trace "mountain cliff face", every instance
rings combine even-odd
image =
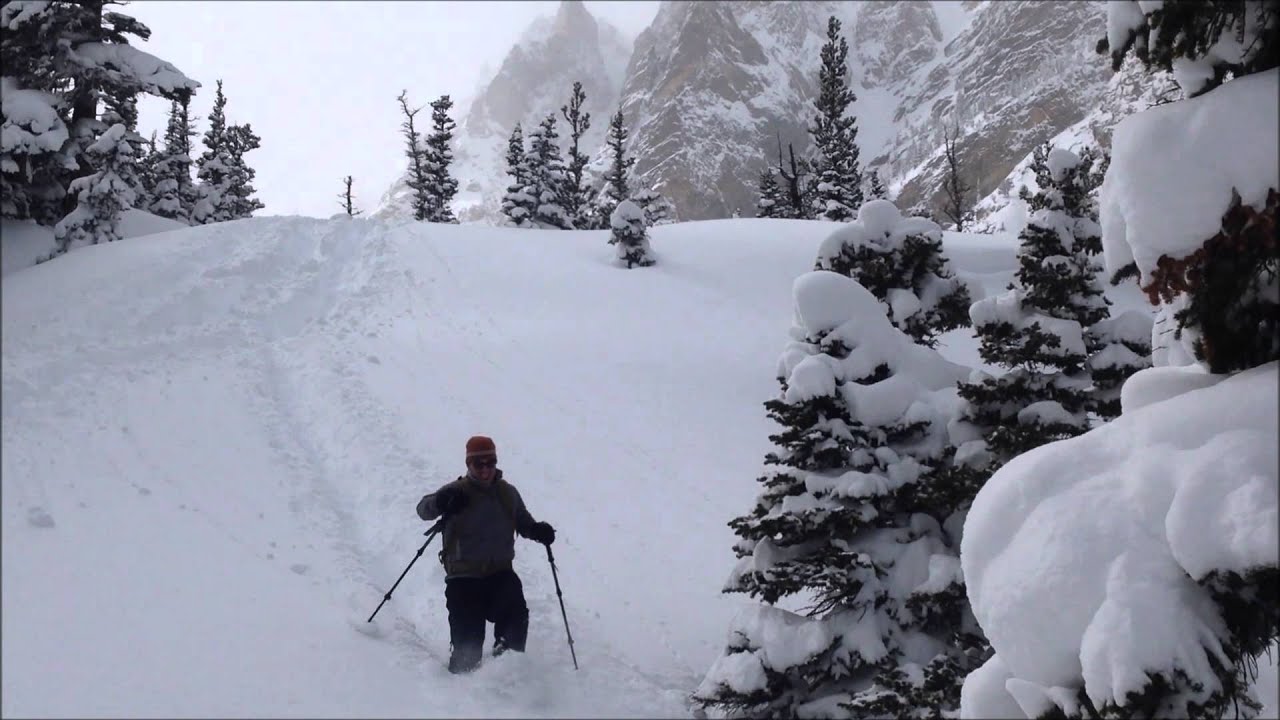
[[[663,3],[650,26],[631,45],[615,30],[592,17],[579,1],[563,2],[555,18],[534,23],[460,124],[457,176],[463,189],[454,209],[464,221],[498,221],[498,201],[507,183],[502,160],[507,136],[517,120],[526,127],[565,102],[574,79],[583,81],[593,119],[585,150],[596,155],[595,170],[604,168],[603,139],[608,115],[620,105],[631,133],[629,147],[638,184],[655,186],[674,203],[680,220],[754,215],[755,188],[760,170],[792,142],[799,157],[810,151],[806,128],[812,117],[821,47],[830,14],[840,19],[848,42],[863,169],[876,169],[900,207],[924,200],[940,205],[944,129],[958,127],[961,165],[978,198],[990,194],[1036,145],[1079,123],[1099,106],[1111,74],[1107,60],[1094,54],[1093,45],[1105,32],[1104,3],[1067,0],[888,2],[803,2],[677,0]],[[404,212],[402,183],[391,191],[380,213]]]
[[[567,126],[559,109],[568,102],[574,80],[582,82],[586,97],[585,108],[591,115],[591,125],[584,139],[584,151],[590,154],[603,144],[609,116],[615,111],[632,42],[617,29],[591,15],[580,0],[564,0],[553,17],[535,20],[508,54],[494,77],[476,98],[458,124],[455,140],[454,176],[459,182],[459,192],[453,206],[461,222],[495,222],[500,215],[501,198],[509,181],[506,175],[505,156],[508,139],[516,123],[521,123],[526,136],[549,113],[556,113],[562,147],[568,147]],[[403,177],[385,193],[375,216],[410,216],[408,188]]]

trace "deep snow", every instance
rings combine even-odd
[[[732,564],[730,520],[751,506],[771,424],[761,404],[776,393],[775,363],[791,322],[793,280],[811,268],[828,222],[731,220],[671,225],[653,229],[654,268],[618,269],[604,232],[558,232],[342,219],[260,218],[155,234],[88,248],[3,277],[2,483],[3,665],[0,712],[7,716],[677,716],[717,655],[742,598],[719,593]],[[460,473],[463,443],[474,432],[495,437],[502,467],[537,517],[557,526],[556,561],[581,671],[574,672],[545,553],[522,539],[515,560],[531,610],[529,654],[499,658],[465,679],[444,671],[448,640],[437,547],[429,548],[378,615],[375,633],[356,632],[420,546],[425,525],[413,514],[417,499]],[[1003,289],[1013,270],[1013,237],[946,234],[946,251],[976,298]],[[939,346],[950,361],[976,364],[976,346],[969,331],[954,331]],[[1137,308],[1137,291],[1116,296]]]

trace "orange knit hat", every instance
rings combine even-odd
[[[494,441],[490,438],[486,436],[473,436],[466,442],[466,459],[470,459],[474,457],[483,456],[496,455],[496,447]]]

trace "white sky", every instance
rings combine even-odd
[[[460,122],[480,84],[487,82],[519,35],[536,16],[554,14],[558,2],[166,2],[131,2],[122,10],[151,27],[152,39],[138,46],[170,62],[203,85],[192,104],[199,134],[204,132],[217,78],[224,81],[229,123],[250,123],[262,139],[262,147],[247,156],[257,172],[258,197],[267,205],[260,215],[296,214],[326,217],[339,210],[336,197],[344,175],[353,174],[358,207],[370,212],[405,164],[399,128],[401,117],[395,98],[405,88],[413,104],[424,105],[446,92],[454,98],[453,118]],[[634,37],[651,21],[659,5],[655,0],[623,2],[586,1],[589,11]],[[140,102],[140,132],[163,134],[168,103],[148,96]]]

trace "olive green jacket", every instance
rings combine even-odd
[[[485,577],[511,568],[514,557],[514,537],[516,533],[527,538],[535,523],[516,488],[504,480],[499,469],[494,480],[486,487],[469,475],[462,476],[443,487],[457,487],[469,496],[469,501],[461,511],[447,520],[442,531],[443,545],[440,556],[447,578],[468,577]],[[423,496],[417,506],[417,514],[425,521],[434,520],[442,515],[436,505],[436,492]]]

